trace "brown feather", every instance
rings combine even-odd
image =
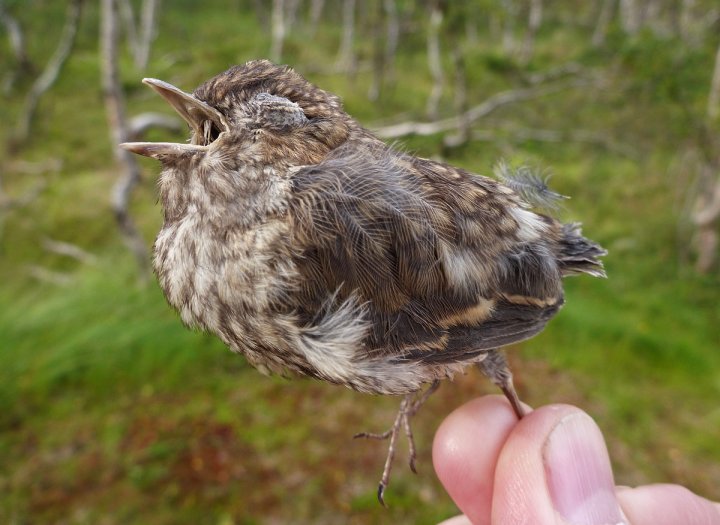
[[[414,391],[424,383],[450,375],[467,363],[482,361],[490,350],[528,338],[542,329],[563,303],[562,275],[580,272],[601,275],[603,249],[580,235],[579,228],[533,212],[516,192],[497,181],[444,164],[412,156],[382,143],[343,111],[339,98],[310,84],[291,68],[253,60],[210,79],[189,95],[161,81],[148,81],[191,122],[193,148],[136,146],[133,151],[155,155],[164,163],[159,189],[166,221],[155,245],[155,268],[169,302],[180,311],[185,322],[217,333],[232,349],[244,353],[254,365],[280,372],[291,370],[366,391],[397,393]]]

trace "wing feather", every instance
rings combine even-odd
[[[332,293],[340,303],[354,293],[369,306],[373,329],[366,343],[367,352],[392,353],[399,358],[437,362],[460,361],[534,335],[560,307],[562,294],[556,255],[538,239],[529,242],[529,226],[517,222],[524,214],[509,211],[523,205],[512,191],[494,181],[436,163],[404,155],[384,146],[362,147],[354,144],[339,149],[319,165],[304,167],[293,174],[293,196],[290,207],[297,243],[304,248],[296,261],[305,279],[295,308],[309,320]],[[535,215],[536,224],[546,224]]]

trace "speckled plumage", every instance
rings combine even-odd
[[[299,373],[368,393],[411,394],[476,362],[507,392],[512,389],[510,374],[496,349],[535,336],[563,304],[562,277],[576,272],[602,276],[601,247],[582,237],[579,228],[533,211],[516,192],[499,182],[448,165],[408,155],[382,143],[343,111],[339,98],[316,87],[289,68],[255,60],[209,79],[190,96],[163,82],[146,79],[188,121],[193,132],[190,144],[134,143],[125,145],[129,150],[159,159],[164,167],[159,184],[165,222],[155,242],[155,271],[167,298],[186,324],[213,332],[258,368],[278,373]]]

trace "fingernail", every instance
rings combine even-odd
[[[567,522],[573,525],[613,525],[625,523],[615,496],[613,476],[607,450],[600,430],[590,417],[582,413],[575,413],[563,418],[550,434],[544,448],[544,461],[546,477],[550,494],[555,508]]]

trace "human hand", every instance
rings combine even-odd
[[[662,484],[631,488],[615,486],[607,449],[600,430],[592,419],[578,408],[567,405],[549,405],[534,410],[518,421],[507,401],[498,395],[474,399],[451,413],[436,432],[433,447],[433,463],[438,476],[449,494],[464,514],[448,520],[440,525],[615,525],[720,525],[720,505],[698,496],[681,486]]]

